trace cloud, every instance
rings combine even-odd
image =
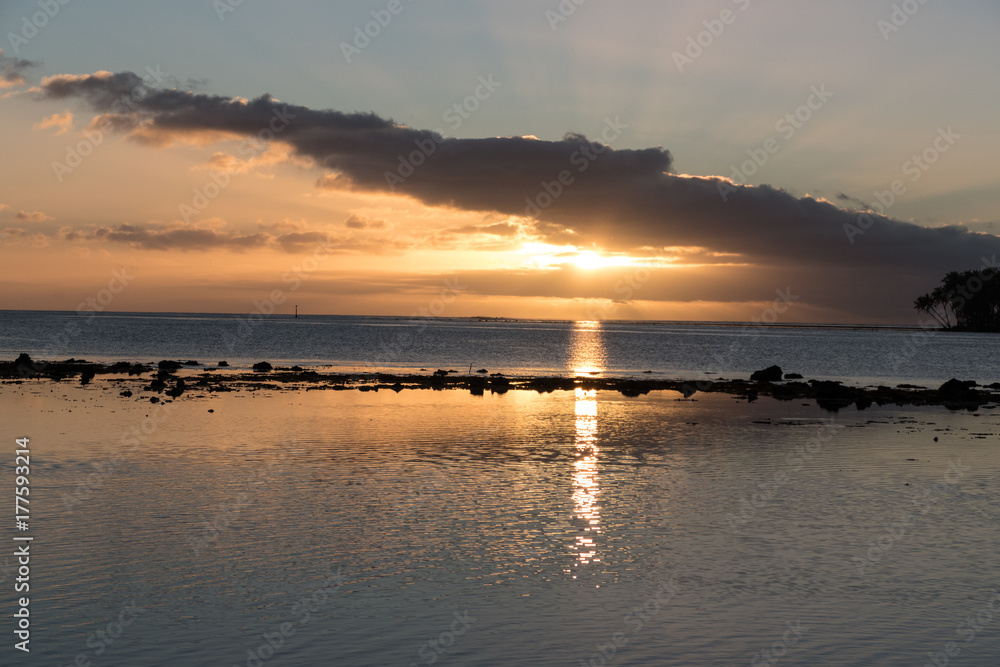
[[[278,250],[290,253],[310,253],[319,248],[330,254],[388,254],[400,252],[411,247],[411,243],[400,239],[368,240],[339,237],[323,231],[305,229],[300,225],[284,221],[271,225],[259,225],[262,231],[252,232],[227,231],[202,225],[193,226],[182,223],[137,225],[126,223],[115,226],[102,226],[83,228],[64,227],[58,231],[57,238],[70,242],[105,242],[123,244],[137,249],[155,251],[209,251],[213,250],[246,251],[262,249]],[[275,232],[281,229],[291,229],[298,226],[296,231]]]
[[[264,233],[244,234],[220,231],[208,228],[180,228],[166,229],[125,224],[121,224],[116,227],[99,227],[87,230],[62,229],[60,237],[68,241],[105,241],[126,244],[135,248],[151,250],[207,250],[223,248],[233,250],[246,250],[265,247],[273,244],[275,236]]]
[[[457,234],[483,234],[506,237],[516,235],[521,229],[518,225],[508,222],[501,222],[483,225],[469,225],[448,230]]]
[[[57,128],[56,136],[65,134],[72,129],[74,117],[70,111],[66,111],[61,114],[53,114],[45,118],[41,121],[33,125],[33,129],[41,130],[51,128]]]
[[[44,222],[54,220],[54,218],[40,211],[27,211],[21,210],[16,214],[15,213],[14,218],[21,221],[30,222]]]
[[[140,140],[162,144],[209,136],[259,137],[268,133],[324,172],[316,183],[324,188],[398,193],[429,205],[525,217],[542,239],[557,244],[591,245],[613,251],[634,253],[645,247],[694,246],[738,256],[742,262],[766,269],[771,285],[783,287],[794,279],[806,298],[842,302],[840,290],[849,290],[855,302],[896,304],[895,316],[911,312],[912,297],[934,286],[946,271],[979,267],[983,258],[1000,254],[1000,238],[956,225],[928,228],[860,210],[859,202],[841,198],[851,209],[807,196],[797,197],[773,185],[739,186],[722,177],[677,174],[672,153],[660,147],[629,149],[610,146],[627,127],[628,119],[607,119],[600,144],[572,131],[556,142],[515,136],[474,139],[445,138],[434,132],[402,126],[372,113],[348,113],[284,104],[267,95],[252,100],[153,88],[129,110],[111,109],[115,102],[141,79],[134,74],[101,72],[91,75],[47,77],[38,90],[39,97],[53,99],[79,98],[99,112],[116,114],[116,128]]]
[[[379,219],[370,219],[353,213],[344,223],[347,228],[352,229],[361,230],[365,229],[382,230],[392,227],[386,221]]]
[[[32,61],[5,56],[3,49],[0,49],[0,88],[4,88],[19,85],[23,85],[25,82],[23,71],[38,64]]]

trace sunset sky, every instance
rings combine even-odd
[[[126,282],[107,310],[247,313],[276,290],[284,297],[281,312],[409,315],[429,306],[445,290],[456,290],[440,315],[582,319],[748,320],[759,316],[782,293],[797,297],[778,321],[917,323],[912,299],[934,287],[946,271],[978,268],[1000,253],[1000,187],[998,183],[1000,6],[996,1],[909,2],[719,0],[712,2],[508,1],[265,2],[261,0],[68,3],[43,2],[0,3],[0,120],[3,158],[0,174],[0,309],[74,310],[124,269]]]

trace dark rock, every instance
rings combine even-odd
[[[976,393],[973,389],[976,385],[975,381],[970,380],[966,381],[961,381],[953,378],[946,382],[938,389],[939,393],[954,396],[961,396]]]
[[[47,366],[47,362],[36,362],[26,353],[21,353],[14,362],[14,368],[21,377],[35,376],[38,372],[42,370]]]
[[[498,373],[491,375],[490,387],[491,393],[503,394],[510,390],[510,380]]]
[[[183,361],[183,365],[188,366],[196,366],[200,365],[200,363],[194,360],[188,360],[184,362]]]
[[[155,396],[149,398],[150,403],[155,404],[160,402],[160,401],[159,397]]]
[[[303,370],[300,366],[296,365],[294,366],[292,366],[290,370],[296,372],[302,372]]]
[[[95,371],[92,369],[85,369],[81,374],[80,385],[88,385],[95,375]]]
[[[207,412],[210,413],[214,413],[214,409],[208,409]]]
[[[482,396],[487,385],[487,381],[486,378],[480,377],[473,377],[468,380],[467,385],[469,388],[472,395]]]
[[[925,387],[917,385],[904,383],[902,384],[898,384],[895,388],[902,389],[925,389]]]
[[[173,371],[177,370],[181,368],[181,363],[171,360],[162,360],[158,363],[158,367],[160,370]]]
[[[750,380],[756,382],[773,382],[782,380],[783,375],[780,366],[774,365],[765,369],[756,371],[751,375]]]
[[[273,368],[271,364],[265,361],[264,361],[253,364],[252,368],[254,371],[263,372],[271,371]]]
[[[176,398],[180,397],[186,389],[186,384],[183,379],[179,379],[173,388],[170,389],[165,392],[169,397]]]
[[[120,396],[127,398],[131,397],[134,394],[129,390],[125,390],[120,392]]]
[[[488,372],[488,370],[484,368],[480,369],[479,369],[476,371],[475,372],[479,374],[487,374]]]
[[[803,379],[803,375],[796,373],[788,373],[783,375],[785,380],[790,380]]]
[[[441,369],[437,369],[433,374],[434,376],[439,377],[444,377],[448,375],[449,371]]]
[[[816,393],[816,401],[819,406],[832,412],[837,412],[840,408],[845,408],[855,403],[858,398],[863,396],[863,392],[853,388],[847,387],[836,381],[814,381],[809,381]]]
[[[229,365],[227,361],[219,361],[217,365],[219,366],[217,367],[228,367]]]
[[[650,393],[650,387],[647,382],[627,381],[620,384],[618,388],[622,395],[628,397],[636,397]]]

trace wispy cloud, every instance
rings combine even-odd
[[[378,219],[371,219],[355,214],[348,217],[344,224],[347,228],[359,230],[369,229],[374,230],[385,230],[392,226],[384,220]]]
[[[44,222],[54,220],[54,218],[40,211],[29,211],[21,210],[16,214],[15,213],[14,218],[20,221],[31,222]]]
[[[165,225],[155,224],[138,225],[125,223],[114,226],[100,226],[84,228],[63,227],[56,236],[63,241],[76,242],[101,242],[123,244],[138,249],[154,251],[205,251],[214,250],[245,251],[267,249],[293,253],[310,252],[320,245],[329,253],[362,254],[382,254],[398,252],[409,248],[411,244],[403,239],[357,239],[337,236],[323,230],[310,230],[294,223],[282,222],[271,225],[261,225],[260,231],[252,232],[224,230],[224,224],[193,226],[178,222]]]
[[[0,88],[10,87],[24,84],[25,80],[23,74],[25,70],[38,65],[35,62],[19,58],[5,56],[3,49],[0,49]]]
[[[42,130],[52,128],[57,128],[56,135],[64,135],[72,129],[74,117],[72,113],[68,110],[62,113],[53,114],[45,118],[41,121],[33,125],[34,130]]]

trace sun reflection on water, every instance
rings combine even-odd
[[[569,368],[577,375],[596,374],[603,371],[606,361],[606,354],[601,321],[576,321],[571,334]]]
[[[577,458],[574,464],[573,485],[574,519],[587,524],[576,536],[575,547],[579,564],[587,564],[594,560],[598,562],[595,538],[601,531],[598,497],[600,493],[598,469],[597,424],[597,411],[596,390],[585,390],[577,387],[575,404],[576,426],[575,441]]]

